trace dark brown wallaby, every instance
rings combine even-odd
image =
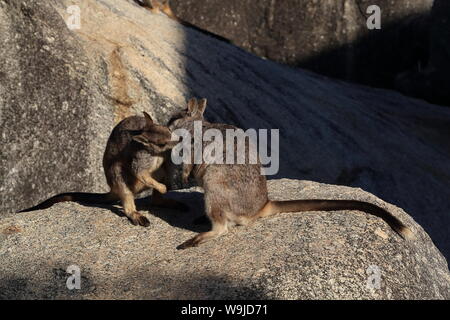
[[[178,247],[180,249],[197,246],[202,243],[226,233],[230,224],[245,225],[254,222],[257,218],[265,217],[284,212],[321,211],[350,210],[359,210],[380,217],[392,227],[402,238],[412,238],[412,231],[389,212],[373,204],[354,200],[322,200],[318,199],[310,200],[272,201],[268,199],[268,194],[266,177],[260,173],[261,163],[251,164],[247,161],[243,164],[219,164],[215,163],[183,164],[183,179],[186,180],[191,173],[199,184],[204,190],[204,197],[206,214],[212,224],[212,230],[198,234]],[[232,125],[209,123],[203,119],[203,114],[206,107],[206,98],[199,101],[191,99],[188,103],[187,110],[173,117],[168,125],[172,131],[180,128],[185,129],[193,135],[194,121],[201,121],[203,132],[209,128],[218,129],[225,138],[225,129],[238,129]],[[202,140],[203,148],[212,142]],[[240,151],[236,149],[237,143],[234,142],[235,153]],[[248,154],[249,147],[247,143],[245,153]]]
[[[115,126],[108,140],[103,159],[103,166],[107,182],[111,190],[107,193],[66,193],[55,196],[31,208],[21,211],[22,212],[44,209],[49,207],[58,202],[71,201],[94,204],[111,203],[121,200],[125,214],[134,225],[148,226],[149,222],[147,218],[135,209],[134,195],[153,187],[152,203],[156,205],[165,205],[176,208],[185,209],[184,205],[173,200],[161,198],[161,194],[168,192],[166,186],[155,179],[164,179],[167,175],[167,167],[163,165],[166,159],[170,161],[170,149],[176,145],[177,141],[171,141],[171,132],[167,127],[156,124],[148,114],[144,112],[144,117],[132,116],[125,119]]]
[[[188,22],[177,17],[171,8],[168,0],[135,0],[135,2],[151,11],[152,13],[159,14],[159,13],[163,14],[186,27],[194,29],[204,34],[215,38],[224,42],[231,43],[228,39],[208,31],[200,28]]]

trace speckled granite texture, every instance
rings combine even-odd
[[[193,224],[193,220],[202,214],[202,195],[195,188],[172,193],[168,195],[186,202],[191,208],[190,213],[150,208],[146,215],[152,224],[149,228],[135,227],[115,209],[83,206],[71,203],[59,204],[47,210],[5,216],[0,221],[0,298],[81,299],[233,299],[446,299],[450,299],[450,276],[445,259],[436,248],[427,234],[402,210],[359,189],[294,180],[283,179],[270,181],[269,190],[271,199],[294,199],[319,197],[370,201],[387,209],[405,222],[416,234],[416,240],[404,241],[379,218],[355,211],[292,213],[260,220],[252,226],[232,228],[228,234],[198,247],[182,251],[177,251],[175,247],[198,231],[207,230],[210,226]],[[81,270],[81,289],[72,291],[66,289],[66,279],[70,276],[65,271],[69,265],[77,265]],[[374,267],[379,269],[379,288],[367,288]],[[144,211],[148,200],[142,199],[138,204]]]

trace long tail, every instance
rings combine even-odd
[[[19,211],[20,212],[26,212],[45,209],[50,207],[55,204],[61,202],[65,202],[69,201],[85,203],[92,204],[107,204],[116,202],[119,199],[111,193],[82,193],[74,192],[72,193],[66,193],[60,194],[48,199],[41,203],[33,207]]]
[[[303,200],[281,201],[269,201],[261,210],[259,214],[262,217],[285,212],[323,211],[350,210],[359,210],[374,215],[383,219],[395,231],[404,239],[413,239],[413,232],[398,219],[389,212],[371,203],[353,200],[327,200],[315,199],[313,200]]]

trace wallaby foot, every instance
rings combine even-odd
[[[197,234],[196,236],[186,241],[177,247],[178,250],[181,250],[186,249],[192,247],[196,247],[205,242],[216,238],[228,232],[227,227],[226,221],[225,223],[219,223],[221,224],[215,223],[213,225],[213,229],[210,231]]]

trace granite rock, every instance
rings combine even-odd
[[[193,96],[209,98],[206,119],[229,123],[244,128],[280,129],[280,170],[274,178],[302,179],[361,188],[405,210],[425,229],[444,256],[450,257],[449,225],[450,195],[450,110],[401,95],[391,91],[364,87],[335,80],[261,59],[236,47],[185,27],[161,15],[154,15],[130,0],[113,0],[79,1],[80,29],[68,29],[74,12],[67,9],[74,3],[69,0],[46,0],[34,2],[0,0],[0,57],[3,62],[0,66],[0,174],[1,212],[5,214],[32,206],[58,193],[74,191],[99,192],[107,190],[102,170],[102,154],[111,129],[122,118],[146,110],[161,123],[166,122],[172,113],[184,107],[187,99]]]
[[[201,189],[195,188],[173,192],[167,196],[186,202],[190,207],[190,213],[148,207],[148,199],[139,200],[138,205],[152,223],[148,228],[134,226],[113,207],[91,207],[70,203],[62,203],[45,210],[3,216],[0,220],[0,299],[450,299],[450,274],[444,258],[421,227],[401,209],[357,188],[320,184],[316,182],[282,179],[269,181],[269,198],[280,200],[310,198],[357,199],[374,203],[390,211],[413,230],[416,239],[404,241],[381,219],[356,211],[287,213],[257,221],[253,226],[233,227],[228,234],[197,247],[180,251],[175,247],[198,232],[208,230],[209,225],[197,225],[192,222],[203,214]],[[68,290],[66,283],[71,274],[67,273],[68,266],[79,267],[81,279],[80,289]]]

